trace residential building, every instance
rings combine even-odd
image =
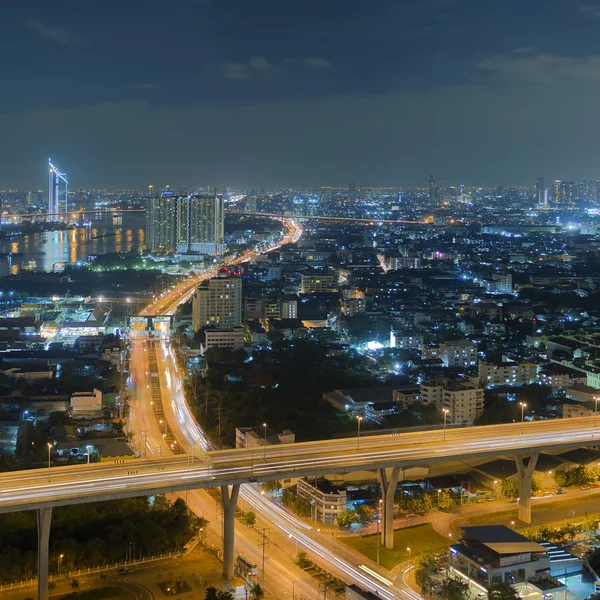
[[[439,378],[422,383],[420,387],[420,399],[423,404],[435,405],[439,411],[446,411],[446,420],[447,424],[464,425],[470,425],[483,413],[484,403],[484,391],[476,378],[461,378],[453,381],[447,378]]]
[[[338,273],[335,271],[327,271],[325,272],[317,272],[303,273],[301,277],[301,284],[300,293],[304,294],[323,293],[334,293],[338,291],[339,279]]]
[[[477,354],[478,350],[476,344],[467,339],[452,341],[440,344],[440,357],[445,367],[453,368],[465,368],[477,365]]]
[[[421,350],[424,345],[424,340],[423,335],[412,332],[406,332],[395,330],[390,330],[390,348],[409,349],[414,349]]]
[[[167,188],[160,195],[148,198],[146,208],[146,245],[149,250],[153,252],[174,252],[177,247],[177,196],[173,191]]]
[[[539,373],[539,383],[557,389],[563,389],[577,384],[586,385],[588,382],[588,378],[586,374],[576,370],[557,364],[553,364],[546,367]]]
[[[223,252],[224,230],[224,199],[216,194],[197,194],[180,196],[177,200],[177,252],[191,252],[210,255],[219,255]]]
[[[505,386],[519,386],[536,383],[537,381],[537,364],[528,362],[515,362],[511,361],[491,362],[479,360],[479,378],[482,385],[486,387]]]
[[[364,297],[353,297],[348,299],[344,298],[340,299],[340,311],[342,316],[350,317],[359,314],[366,312],[366,303]]]
[[[230,350],[238,350],[244,348],[245,334],[243,327],[221,328],[213,328],[209,327],[204,330],[204,341],[201,345],[201,353],[203,354],[211,348],[220,348]]]
[[[326,525],[337,525],[337,519],[338,515],[346,510],[347,505],[346,490],[338,490],[329,480],[322,478],[318,478],[309,482],[306,478],[298,479],[297,488],[297,495],[310,503],[311,507],[311,518]]]
[[[197,331],[205,327],[212,327],[218,329],[226,329],[241,326],[242,296],[242,279],[222,269],[216,277],[211,278],[198,287],[193,297],[192,312],[193,330]]]

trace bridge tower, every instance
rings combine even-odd
[[[38,549],[38,600],[48,600],[48,584],[49,540],[52,512],[52,507],[37,509]]]
[[[539,453],[534,453],[528,456],[516,455],[515,458],[519,480],[519,494],[518,517],[523,523],[531,524],[531,491],[532,477],[536,467]]]
[[[66,174],[59,171],[49,159],[49,180],[48,203],[48,220],[65,220],[68,212],[68,182],[66,178]]]

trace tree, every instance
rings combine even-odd
[[[263,491],[271,493],[275,493],[279,491],[281,488],[281,482],[278,480],[274,480],[266,482],[261,486],[261,487]]]
[[[448,492],[444,491],[439,494],[438,504],[438,508],[443,509],[449,509],[455,506],[456,502],[455,498]]]
[[[532,494],[536,494],[542,490],[542,486],[540,481],[538,477],[533,476],[531,482],[531,490]]]
[[[294,562],[295,565],[302,567],[308,563],[309,561],[307,553],[304,551],[299,551]]]
[[[518,481],[509,479],[502,480],[501,489],[501,493],[506,497],[510,498],[514,498],[518,497],[519,490],[519,486]]]
[[[205,600],[233,600],[234,596],[230,593],[225,591],[221,591],[211,586],[206,589],[205,596]]]
[[[78,580],[77,579],[73,579],[70,583],[71,586],[74,591],[75,591],[79,588],[80,584]]]
[[[254,512],[250,511],[248,511],[242,516],[241,521],[244,524],[250,527],[253,527],[256,523],[256,516]]]
[[[489,588],[488,593],[488,600],[520,600],[520,597],[517,591],[509,584],[503,581],[494,584]]]
[[[264,596],[264,592],[261,586],[257,583],[256,585],[252,586],[251,591],[251,597],[255,600],[261,600]]]
[[[457,577],[449,577],[442,582],[440,586],[440,596],[445,600],[466,600],[469,593],[469,584],[465,581]]]
[[[375,516],[376,512],[374,509],[366,505],[363,504],[356,507],[356,515],[359,523],[365,525],[372,521]]]
[[[561,529],[561,533],[563,533],[566,538],[570,539],[572,543],[579,532],[580,533],[581,529],[580,526],[576,525],[572,523],[566,523]]]
[[[431,590],[433,582],[433,576],[437,567],[435,559],[432,554],[424,554],[419,559],[415,571],[415,580],[423,595],[427,595]]]
[[[353,524],[358,522],[358,518],[356,512],[351,510],[345,510],[338,514],[337,521],[338,525],[342,528],[349,528]]]

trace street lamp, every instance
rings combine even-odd
[[[520,402],[519,404],[521,407],[522,419],[521,421],[522,425],[521,432],[523,435],[524,417],[524,411],[527,406],[528,405],[524,402]]]
[[[407,547],[406,549],[408,553],[409,557],[409,561],[411,557],[411,552],[412,552],[410,547]]]
[[[64,554],[60,554],[58,558],[58,573],[60,576],[61,572],[61,567],[62,559],[64,558]]]
[[[439,509],[439,504],[440,494],[442,490],[440,489],[438,489],[437,492],[437,501],[438,507]]]
[[[264,447],[263,458],[266,462],[266,456],[267,436],[267,423],[263,423],[264,433]]]
[[[442,408],[444,423],[444,428],[443,426],[444,431],[443,436],[443,440],[445,443],[446,439],[446,432],[447,416],[450,411],[449,410],[449,409],[444,408],[443,410]]]
[[[511,525],[514,530],[515,527],[515,521],[511,521]]]
[[[493,482],[493,486],[494,496],[496,493],[496,486],[498,482],[499,481],[495,480]]]
[[[47,445],[48,449],[48,480],[50,483],[50,478],[51,458],[51,452],[52,444],[48,443]]]
[[[360,448],[360,428],[361,422],[363,418],[362,416],[357,415],[357,450],[361,449]]]

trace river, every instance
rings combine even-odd
[[[17,274],[23,266],[35,265],[38,271],[51,271],[56,263],[75,263],[79,261],[88,261],[90,256],[114,252],[120,252],[142,247],[145,242],[145,215],[141,213],[125,213],[117,216],[107,214],[93,220],[90,225],[69,230],[38,233],[0,241],[0,253],[5,254],[13,253],[13,256],[0,258],[0,273]]]

